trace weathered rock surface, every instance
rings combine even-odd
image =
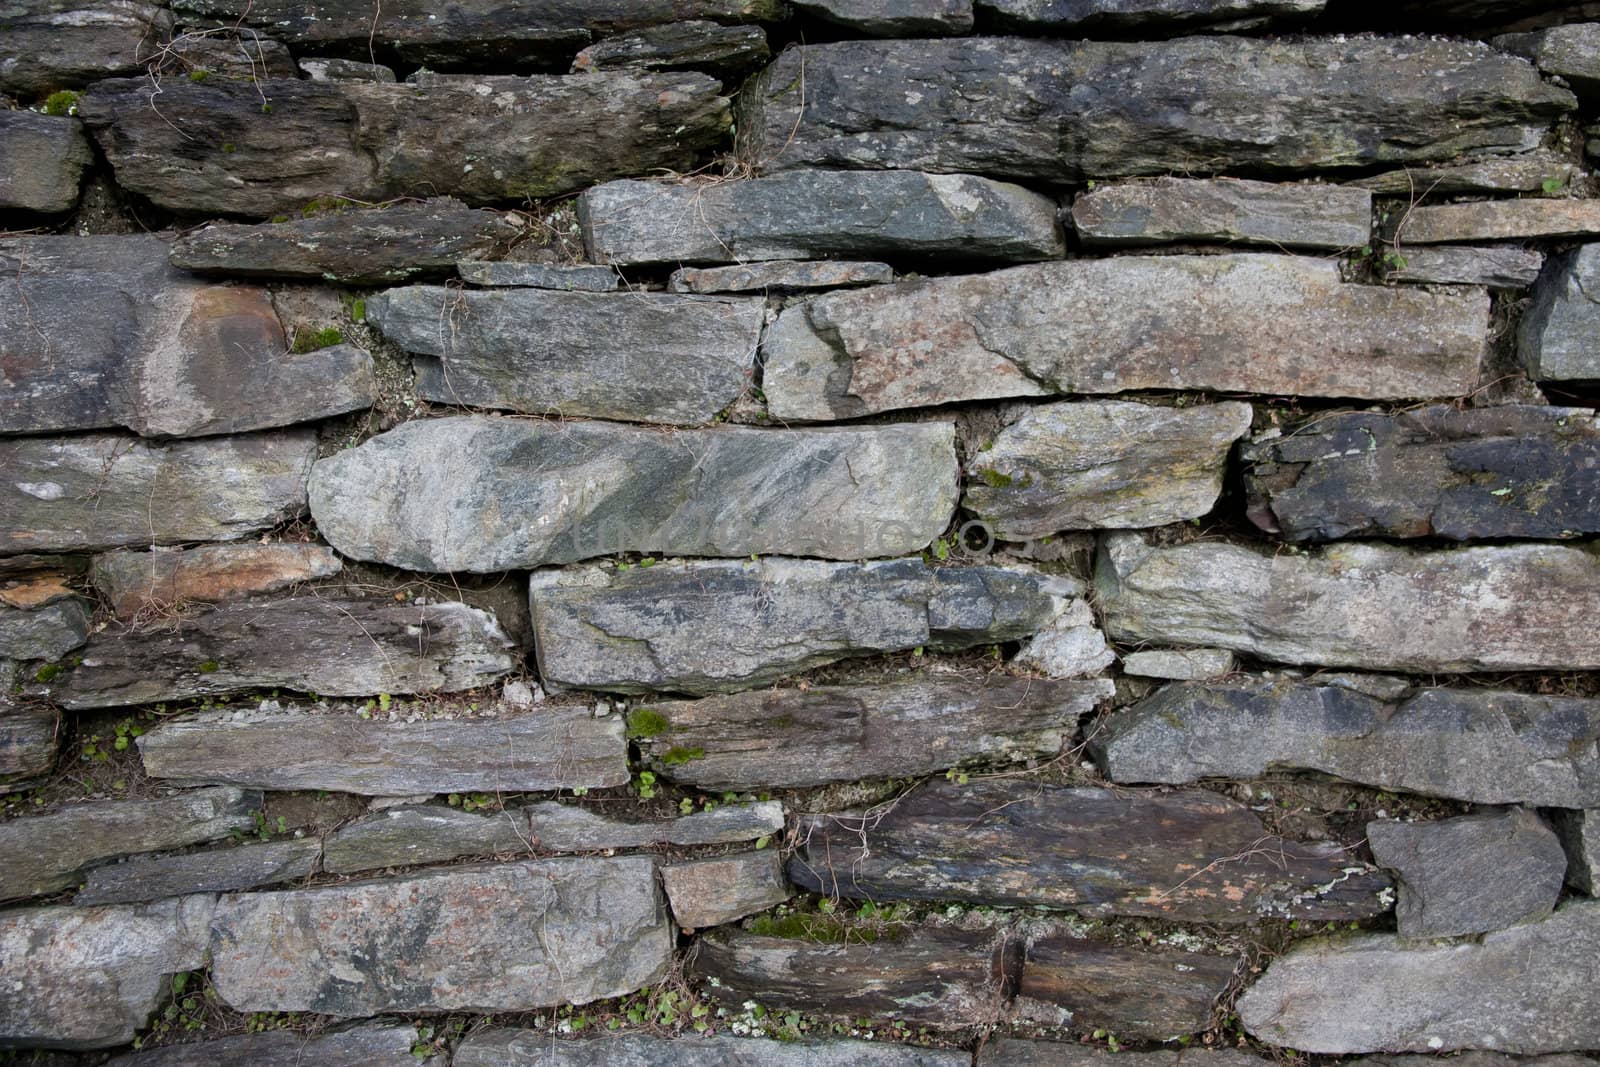
[[[549,801],[529,805],[525,810],[529,818],[529,836],[536,847],[558,851],[594,851],[619,848],[640,848],[661,845],[688,846],[744,842],[781,834],[785,824],[783,806],[778,800],[744,804],[721,804],[715,809],[663,820],[613,817],[587,806]]]
[[[1548,258],[1534,291],[1534,301],[1524,314],[1519,328],[1518,353],[1534,380],[1600,380],[1600,347],[1593,340],[1600,317],[1600,307],[1592,293],[1600,293],[1600,243],[1593,243]]]
[[[1371,194],[1364,190],[1338,185],[1269,183],[1257,181],[1161,178],[1101,185],[1074,198],[1071,209],[1072,222],[1082,240],[1088,245],[1138,245],[1185,241],[1335,249],[1358,248],[1368,243],[1371,233]]]
[[[1562,195],[1582,170],[1569,158],[1545,147],[1509,156],[1484,158],[1456,164],[1407,168],[1349,182],[1355,187],[1368,189],[1376,194],[1407,197],[1408,203],[1425,195],[1459,195],[1509,193],[1544,195],[1547,182]]]
[[[706,423],[741,395],[751,383],[764,306],[758,300],[647,293],[608,294],[515,288],[464,291],[444,286],[419,286],[389,291],[368,301],[368,317],[388,338],[417,357],[419,395],[439,403],[662,423]]]
[[[173,17],[164,7],[132,0],[104,4],[77,0],[45,0],[8,7],[0,17],[0,91],[26,96],[43,95],[62,88],[74,88],[99,79],[139,73],[155,55],[161,43],[172,37]]]
[[[962,507],[975,512],[999,539],[1024,541],[1068,529],[1158,526],[1199,516],[1211,511],[1222,488],[1222,477],[1232,443],[1249,431],[1253,414],[1250,404],[1232,402],[1177,409],[1116,400],[1036,406],[1006,428],[971,463]]]
[[[1131,653],[1122,658],[1122,673],[1141,677],[1179,680],[1196,680],[1212,678],[1230,673],[1234,670],[1235,658],[1231,652],[1219,649],[1191,649],[1187,650],[1154,650]]]
[[[1566,880],[1572,887],[1593,897],[1600,886],[1600,816],[1593,810],[1553,811],[1553,822],[1567,856],[1568,862]]]
[[[674,271],[668,281],[669,291],[701,293],[768,291],[786,292],[813,289],[843,288],[892,282],[895,274],[888,264],[868,262],[772,260],[724,267],[701,268],[685,267]]]
[[[1561,77],[1581,95],[1591,96],[1600,91],[1600,23],[1578,22],[1524,33],[1501,35],[1491,42],[1497,47],[1532,60],[1544,73]]]
[[[973,28],[973,0],[794,0],[791,6],[801,13],[814,16],[868,36],[895,37],[930,37],[965,34]]]
[[[1065,250],[1053,200],[1022,187],[968,175],[938,175],[899,171],[809,171],[803,174],[701,184],[616,181],[588,190],[577,201],[589,258],[626,266],[659,263],[732,263],[753,260],[856,257],[945,258],[1009,261],[1058,258]]]
[[[7,979],[0,988],[0,1048],[102,1049],[129,1042],[171,991],[170,976],[205,966],[213,897],[196,896],[131,907],[51,907],[0,911],[0,963]]]
[[[989,933],[919,929],[893,939],[881,939],[873,943],[821,943],[808,939],[760,936],[737,930],[718,931],[702,938],[689,970],[704,983],[704,994],[735,1009],[750,1000],[767,1005],[834,1016],[902,1019],[937,1028],[956,1028],[994,1017],[1001,1009],[1000,966],[1002,947]]]
[[[590,292],[611,292],[618,288],[621,279],[612,267],[595,265],[552,266],[535,263],[493,261],[463,261],[457,263],[457,270],[463,281],[473,285],[503,287],[527,287],[555,290]]]
[[[365,721],[351,715],[261,711],[199,713],[165,722],[137,739],[148,775],[188,781],[225,781],[271,789],[322,789],[379,796],[481,791],[492,793],[617,786],[628,782],[622,719],[595,717],[583,707],[550,707],[494,718],[404,722]]]
[[[725,1035],[661,1037],[628,1033],[576,1040],[552,1040],[548,1032],[536,1030],[487,1029],[472,1033],[456,1050],[453,1067],[969,1067],[970,1055],[963,1051],[839,1039],[783,1041]]]
[[[1430,689],[1395,706],[1344,686],[1265,678],[1225,683],[1169,686],[1137,706],[1112,715],[1092,746],[1106,775],[1117,783],[1190,783],[1206,777],[1255,778],[1274,770],[1317,770],[1365,785],[1487,804],[1515,803],[1574,808],[1600,806],[1600,700],[1469,689]]]
[[[1600,532],[1600,420],[1588,409],[1522,406],[1463,409],[1443,404],[1393,415],[1368,412],[1320,415],[1298,432],[1248,445],[1241,450],[1249,517],[1261,529],[1293,541],[1328,540],[1354,536],[1440,537],[1452,540],[1491,538],[1569,538]]]
[[[902,798],[886,813],[838,812],[803,819],[798,832],[801,844],[789,862],[789,877],[801,888],[859,899],[908,899],[1069,908],[1089,915],[1141,915],[1202,922],[1242,922],[1258,916],[1341,919],[1371,916],[1388,910],[1378,896],[1389,880],[1334,843],[1298,843],[1270,834],[1248,807],[1205,790],[1144,794],[988,780],[958,786],[940,781]]]
[[[319,545],[290,542],[236,545],[209,545],[186,549],[155,549],[145,552],[118,551],[95,556],[90,574],[97,589],[120,618],[133,619],[141,613],[161,612],[198,603],[215,603],[278,590],[338,573],[343,565],[330,549]]]
[[[466,856],[480,856],[508,853],[528,854],[531,843],[523,814],[509,810],[481,816],[441,804],[381,810],[343,827],[327,837],[323,854],[323,869],[331,873],[342,874],[392,866],[402,866],[444,862]]]
[[[1242,997],[1237,1008],[1244,1027],[1258,1039],[1308,1052],[1339,1054],[1382,1051],[1447,1052],[1467,1047],[1525,1054],[1593,1048],[1600,1043],[1600,986],[1595,980],[1600,951],[1600,902],[1573,899],[1548,919],[1485,935],[1481,941],[1409,947],[1392,935],[1370,934],[1302,943],[1272,962],[1263,976]]]
[[[196,33],[187,31],[175,35],[171,41],[148,41],[146,49],[152,56],[145,70],[168,77],[188,77],[200,81],[216,78],[235,79],[252,82],[264,79],[297,78],[298,70],[289,50],[280,42],[253,31]]]
[[[67,116],[56,117],[23,110],[0,110],[0,210],[17,210],[45,213],[58,213],[70,210],[77,203],[79,186],[84,168],[92,162],[93,157],[79,121]]]
[[[951,423],[921,423],[825,431],[722,428],[671,433],[602,422],[550,422],[452,416],[407,424],[316,464],[310,479],[311,510],[322,535],[345,556],[425,571],[493,572],[627,552],[738,557],[774,553],[845,559],[895,555],[923,549],[945,529],[955,505],[957,472]]]
[[[171,1045],[116,1057],[106,1067],[215,1067],[220,1064],[241,1063],[257,1067],[306,1067],[312,1063],[322,1067],[418,1067],[419,1061],[410,1050],[420,1044],[417,1026],[374,1022],[307,1035],[293,1030],[269,1030],[196,1043]]]
[[[179,237],[171,249],[171,263],[186,270],[225,275],[317,279],[353,285],[386,284],[419,277],[450,275],[458,261],[492,253],[509,245],[521,232],[499,212],[469,208],[448,198],[394,204],[380,209],[337,210],[282,222],[251,225],[218,221]]]
[[[1075,733],[1079,719],[1112,694],[1109,680],[1057,681],[994,675],[979,679],[929,673],[880,685],[848,685],[748,692],[693,701],[650,702],[630,712],[630,729],[644,757],[659,774],[706,791],[802,788],[838,782],[921,775],[975,762],[1001,762],[1053,757]]]
[[[75,599],[59,600],[33,610],[22,610],[0,606],[0,660],[55,660],[84,644],[88,637],[90,618],[82,601]]]
[[[1112,534],[1106,538],[1097,568],[1096,588],[1106,634],[1121,641],[1220,647],[1276,661],[1381,670],[1450,671],[1542,669],[1582,670],[1600,666],[1600,651],[1589,622],[1600,609],[1600,558],[1580,547],[1522,544],[1428,551],[1381,544],[1339,543],[1312,554],[1268,554],[1244,546],[1199,542],[1159,549],[1133,534]]]
[[[1025,1018],[1084,1031],[1101,1029],[1118,1034],[1164,1040],[1208,1029],[1215,1001],[1228,987],[1237,962],[1231,958],[1179,950],[1135,948],[1068,937],[1055,937],[1036,941],[1027,947],[1017,991],[1019,1014]]]
[[[1473,389],[1486,340],[1487,296],[1479,292],[1436,293],[1344,283],[1335,262],[1273,254],[1236,254],[1212,256],[1119,257],[1022,266],[980,275],[938,278],[821,296],[784,311],[766,336],[764,390],[773,417],[824,420],[958,401],[1071,393],[1115,393],[1140,388],[1372,398],[1458,396]]]
[[[1566,237],[1592,237],[1600,234],[1600,203],[1590,200],[1531,198],[1527,199],[1484,201],[1413,207],[1401,214],[1394,237],[1403,245]]]
[[[764,850],[670,864],[661,869],[663,884],[678,926],[691,930],[707,928],[731,922],[786,901],[791,894],[777,850]]]
[[[0,663],[0,685],[5,689],[0,695],[0,794],[27,787],[32,780],[49,772],[55,762],[58,736],[61,726],[59,713],[52,707],[36,704],[22,704],[11,695],[12,673],[7,664]]]
[[[229,896],[218,899],[212,937],[212,980],[222,999],[239,1011],[309,1011],[352,1017],[390,1011],[520,1011],[623,995],[662,978],[671,960],[673,934],[656,885],[655,862],[647,857],[558,859],[451,868],[392,880]]]
[[[71,805],[49,813],[0,821],[0,852],[9,858],[0,873],[0,901],[51,893],[75,884],[84,868],[120,855],[180,848],[226,836],[232,831],[253,829],[252,813],[260,809],[261,797],[232,787],[198,790],[153,800],[112,800]]]
[[[360,81],[393,83],[397,80],[392,68],[379,64],[362,62],[341,58],[315,57],[299,57],[297,66],[301,74],[310,81]]]
[[[1184,1047],[1148,1052],[1136,1052],[1120,1049],[1116,1052],[1084,1044],[997,1037],[985,1043],[975,1059],[977,1067],[1132,1067],[1227,1067],[1259,1067],[1259,1056],[1242,1050]],[[1502,1064],[1474,1064],[1470,1067],[1510,1067]]]
[[[249,843],[232,849],[216,849],[171,856],[131,858],[125,862],[98,867],[88,872],[85,886],[72,900],[77,906],[137,902],[201,893],[248,889],[305,877],[316,871],[323,844],[314,838]]]
[[[1536,147],[1547,124],[1575,105],[1571,93],[1542,82],[1532,65],[1479,44],[1428,38],[1322,38],[1286,42],[1196,37],[1156,43],[1078,42],[985,38],[932,42],[847,42],[788,49],[741,93],[737,124],[742,158],[763,170],[828,166],[956,171],[1054,182],[1173,172],[1231,171],[1279,174],[1377,164],[1443,161],[1473,147],[1512,150]],[[1189,105],[1205,99],[1203,116]]]
[[[101,631],[83,648],[82,662],[63,673],[51,688],[51,698],[69,708],[116,706],[177,699],[255,688],[285,688],[335,696],[455,691],[484,685],[512,669],[511,643],[491,613],[453,601],[412,606],[385,599],[304,597],[238,600],[155,628]]]
[[[1385,280],[1439,284],[1481,285],[1491,288],[1521,288],[1531,285],[1538,277],[1544,258],[1541,253],[1513,247],[1441,247],[1406,248],[1403,267],[1385,270]]]
[[[706,20],[689,19],[640,29],[602,39],[579,52],[571,65],[574,72],[621,68],[636,68],[650,70],[702,70],[725,79],[735,77],[766,60],[770,55],[765,33],[759,26],[747,25],[726,26]]]
[[[628,692],[671,691],[698,694],[729,692],[760,686],[788,674],[852,656],[934,645],[951,648],[1013,640],[1044,628],[1071,603],[1072,584],[1019,568],[955,568],[932,571],[918,558],[855,563],[771,558],[753,561],[670,562],[624,572],[598,567],[534,572],[530,580],[530,600],[541,676],[550,684]],[[963,576],[962,582],[941,584],[936,577],[948,572]]]
[[[1134,3],[1118,0],[975,0],[976,10],[997,20],[998,24],[1014,31],[1086,36],[1104,33],[1160,34],[1254,28],[1277,19],[1300,21],[1321,13],[1326,0],[1144,0]]]
[[[1078,600],[1073,602],[1038,633],[1023,643],[1014,660],[1018,664],[1041,672],[1051,678],[1074,678],[1097,674],[1116,661],[1116,656],[1106,644],[1104,634],[1095,623],[1093,613],[1086,601]]]
[[[1556,835],[1535,812],[1523,807],[1496,813],[1483,813],[1432,822],[1373,821],[1367,824],[1367,836],[1376,863],[1398,873],[1396,914],[1399,936],[1414,939],[1450,937],[1487,932],[1551,914],[1565,881],[1567,858]]]

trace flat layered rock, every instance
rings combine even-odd
[[[499,287],[528,287],[554,290],[588,292],[611,292],[618,288],[621,280],[614,268],[596,265],[553,266],[535,263],[496,261],[463,261],[457,263],[457,271],[463,281],[473,285]]]
[[[1487,336],[1488,296],[1471,290],[1442,293],[1344,283],[1336,262],[1274,254],[1232,254],[1213,256],[1119,257],[1022,266],[980,275],[945,277],[824,295],[785,310],[765,337],[764,391],[774,418],[821,421],[959,401],[1072,393],[1114,393],[1145,388],[1379,399],[1462,395],[1474,387]]]
[[[1518,353],[1530,376],[1539,381],[1600,380],[1600,348],[1593,344],[1594,331],[1600,322],[1600,305],[1590,293],[1600,292],[1600,242],[1550,256],[1535,288],[1533,302],[1522,317],[1518,338]]]
[[[343,58],[324,57],[300,57],[297,62],[298,70],[302,76],[311,81],[360,81],[393,83],[397,80],[393,68],[379,64],[362,62]]]
[[[1339,1054],[1384,1051],[1447,1052],[1469,1047],[1524,1054],[1595,1048],[1600,1042],[1600,985],[1593,980],[1600,946],[1600,901],[1572,900],[1547,919],[1487,934],[1478,942],[1409,946],[1391,934],[1359,934],[1340,940],[1306,941],[1276,959],[1240,1000],[1237,1008],[1245,1029],[1258,1039],[1308,1052]]]
[[[1402,245],[1448,243],[1566,237],[1592,237],[1600,234],[1600,203],[1590,200],[1532,198],[1513,200],[1499,200],[1412,207],[1401,215],[1395,237]]]
[[[85,868],[121,855],[181,848],[227,836],[230,832],[254,829],[253,814],[261,809],[261,797],[236,788],[214,788],[188,792],[154,800],[112,800],[72,805],[41,815],[16,818],[0,823],[0,851],[10,858],[0,873],[0,899],[8,900],[54,892],[76,884]]]
[[[700,293],[768,291],[787,292],[818,289],[845,288],[892,282],[895,274],[889,264],[865,262],[773,260],[723,267],[700,268],[686,267],[674,271],[668,281],[669,291]]]
[[[1566,876],[1567,884],[1593,897],[1600,884],[1600,815],[1592,810],[1580,811],[1557,811],[1552,813],[1554,824],[1567,856],[1568,863]]]
[[[737,557],[773,553],[848,559],[896,555],[924,548],[944,530],[955,507],[957,471],[951,423],[920,423],[824,431],[723,428],[666,433],[618,424],[451,417],[410,422],[317,464],[310,478],[311,510],[322,535],[345,556],[423,571],[497,572],[626,552]]]
[[[1358,248],[1367,244],[1371,235],[1371,194],[1364,190],[1338,185],[1269,183],[1257,181],[1161,178],[1100,185],[1074,198],[1070,214],[1079,238],[1089,245],[1144,245],[1182,241],[1261,245],[1283,248]]]
[[[536,571],[530,578],[530,600],[541,676],[550,684],[626,692],[662,691],[703,694],[751,689],[789,674],[851,656],[908,649],[934,644],[950,648],[1012,640],[1045,628],[1070,605],[1075,586],[1020,568],[959,568],[954,572],[973,575],[952,588],[936,586],[935,572],[917,558],[858,563],[772,558],[753,561],[669,562],[626,571],[597,567]]]
[[[790,6],[800,12],[869,36],[892,37],[929,37],[966,34],[972,30],[974,19],[973,0],[795,0]]]
[[[732,263],[753,260],[864,257],[1021,261],[1057,258],[1065,251],[1053,200],[1019,186],[968,175],[940,175],[898,171],[809,171],[803,174],[701,184],[616,181],[588,190],[577,201],[589,258],[625,266],[664,263]]]
[[[655,862],[647,857],[557,859],[450,868],[397,879],[221,897],[213,920],[211,979],[223,1001],[239,1011],[307,1011],[352,1017],[394,1011],[523,1011],[625,995],[662,978],[671,962],[673,933],[656,885]]]
[[[1245,922],[1260,916],[1344,920],[1373,916],[1388,910],[1379,896],[1389,879],[1334,843],[1298,843],[1269,833],[1248,807],[1206,790],[1188,790],[1159,794],[985,780],[963,786],[937,781],[902,798],[887,813],[841,812],[804,818],[797,833],[801,844],[789,862],[789,878],[801,887],[828,895],[879,901],[898,899],[972,902],[999,906],[1069,908],[1086,915],[1136,915],[1202,922]]]
[[[1373,821],[1367,824],[1367,836],[1376,863],[1398,874],[1396,913],[1398,932],[1402,938],[1418,939],[1451,937],[1488,932],[1551,914],[1561,893],[1568,861],[1555,832],[1532,810],[1516,807],[1503,812],[1478,814],[1430,822]]]
[[[775,849],[668,864],[661,869],[663,884],[677,924],[687,930],[702,929],[729,923],[787,901],[792,892],[784,876],[782,862]]]
[[[976,1058],[976,1067],[1119,1067],[1260,1067],[1260,1057],[1249,1051],[1185,1046],[1173,1049],[1148,1052],[1136,1052],[1120,1049],[1116,1052],[1086,1044],[997,1037],[985,1043]],[[1470,1067],[1510,1067],[1502,1064],[1474,1064]],[[1413,1067],[1427,1067],[1423,1063]]]
[[[1428,194],[1437,196],[1518,193],[1536,195],[1554,195],[1545,191],[1548,186],[1562,196],[1583,170],[1569,158],[1547,148],[1537,148],[1516,155],[1484,158],[1449,165],[1406,168],[1352,181],[1350,185],[1371,190],[1374,194],[1406,197],[1409,202]]]
[[[288,542],[264,544],[234,545],[210,545],[187,549],[112,552],[95,556],[90,574],[97,589],[119,617],[125,619],[199,603],[216,603],[274,591],[337,574],[343,565],[326,546]]]
[[[1412,537],[1431,536],[1454,540],[1493,538],[1572,538],[1600,532],[1600,419],[1589,409],[1522,406],[1463,409],[1442,405],[1393,415],[1362,412],[1319,416],[1294,434],[1253,443],[1241,450],[1249,517],[1264,531],[1292,541],[1320,541],[1356,536]]]
[[[67,599],[53,602],[31,610],[23,610],[0,606],[0,660],[56,660],[84,644],[88,637],[90,622],[89,612],[80,599]]]
[[[485,685],[513,669],[512,645],[491,613],[455,601],[416,606],[383,599],[304,597],[239,600],[153,628],[104,629],[81,652],[82,661],[53,680],[50,697],[68,708],[102,707],[181,699],[253,688],[284,688],[335,696],[459,691]]]
[[[1124,674],[1142,677],[1175,680],[1201,680],[1229,674],[1235,669],[1235,656],[1230,652],[1219,649],[1192,649],[1188,650],[1153,650],[1130,653],[1122,658],[1122,670]]]
[[[67,906],[0,911],[0,962],[4,965],[6,984],[0,995],[0,1048],[98,1049],[125,1044],[148,1024],[151,1014],[172,994],[171,975],[205,967],[213,897],[195,896],[138,906],[80,908]]]
[[[1017,991],[1017,1011],[1024,1018],[1049,1025],[1068,1026],[1077,1031],[1102,1030],[1163,1041],[1209,1028],[1215,1003],[1229,986],[1237,961],[1232,958],[1179,950],[1137,948],[1068,937],[1054,937],[1035,941],[1027,947]]]
[[[1551,122],[1575,106],[1572,94],[1542,81],[1533,65],[1482,45],[1431,38],[1330,38],[1284,41],[1192,37],[1166,42],[1071,42],[981,37],[950,41],[856,41],[792,48],[781,55],[741,93],[737,124],[742,159],[761,170],[813,167],[888,168],[982,173],[994,177],[1058,182],[1124,176],[1229,170],[1273,175],[1379,164],[1444,161],[1468,149],[1516,150],[1534,148]],[[1202,114],[1189,107],[1196,98],[1208,102]]]
[[[412,1054],[412,1048],[422,1044],[417,1026],[373,1022],[309,1035],[291,1030],[269,1030],[201,1042],[166,1046],[119,1056],[108,1062],[107,1067],[212,1067],[227,1063],[246,1063],[256,1067],[302,1067],[314,1063],[321,1067],[418,1067],[419,1059]]]
[[[157,53],[160,43],[172,39],[173,17],[164,7],[131,0],[109,4],[80,0],[45,0],[7,8],[0,16],[0,91],[21,96],[41,96],[62,88],[75,88],[103,78],[140,74]]]
[[[642,703],[629,714],[630,731],[646,760],[661,775],[708,792],[800,788],[867,779],[922,775],[977,762],[1004,762],[1053,757],[1075,734],[1079,720],[1112,694],[1109,680],[1059,681],[992,675],[982,679],[925,674],[880,685],[848,685],[749,692],[696,700]]]
[[[48,773],[54,767],[61,724],[59,712],[51,706],[19,703],[11,694],[12,674],[8,669],[0,669],[0,684],[7,690],[0,697],[0,794],[28,787],[33,780]]]
[[[1036,406],[1000,432],[991,444],[972,459],[962,506],[982,519],[996,538],[1021,542],[1069,529],[1116,528],[1157,526],[1204,515],[1212,509],[1222,489],[1222,478],[1232,444],[1249,431],[1253,414],[1250,404],[1233,402],[1176,409],[1115,400]]]
[[[1600,23],[1576,22],[1523,33],[1500,35],[1491,42],[1497,47],[1532,60],[1544,73],[1560,77],[1581,95],[1591,96],[1600,91]]]
[[[1249,779],[1284,770],[1318,770],[1362,785],[1486,804],[1518,803],[1569,808],[1600,807],[1600,700],[1469,689],[1432,689],[1395,703],[1342,686],[1263,678],[1221,683],[1170,686],[1133,708],[1113,714],[1091,748],[1112,782],[1185,784],[1209,777]]]
[[[457,792],[516,792],[624,785],[629,780],[621,718],[595,718],[586,707],[552,707],[493,718],[405,722],[365,721],[351,715],[260,711],[201,713],[167,721],[137,739],[147,773],[153,777],[186,781],[224,781],[267,789],[311,789],[379,796],[397,796]]]
[[[621,1034],[575,1040],[553,1040],[546,1030],[487,1029],[470,1034],[455,1051],[453,1067],[969,1067],[970,1055],[963,1051],[839,1039],[793,1041],[735,1037],[730,1035],[658,1037],[645,1034]]]
[[[682,846],[741,843],[781,834],[785,824],[783,805],[777,801],[720,805],[714,809],[667,819],[656,819],[609,815],[590,806],[549,801],[532,804],[524,808],[529,821],[529,837],[536,847],[557,851],[594,851],[623,848],[644,848],[663,845]]]
[[[1052,0],[975,0],[976,10],[997,20],[998,24],[1014,31],[1084,36],[1100,33],[1154,35],[1182,32],[1230,31],[1255,28],[1274,21],[1304,21],[1322,12],[1326,0],[1147,0],[1133,4],[1122,0],[1069,0],[1063,3]]]
[[[507,247],[522,231],[499,212],[469,208],[448,198],[394,204],[380,209],[337,210],[282,222],[253,225],[217,221],[179,237],[171,249],[171,263],[185,270],[223,275],[314,279],[354,285],[389,284],[416,278],[450,275],[460,260],[489,255]]]
[[[1503,289],[1528,287],[1537,279],[1544,260],[1542,253],[1513,247],[1440,247],[1406,248],[1403,258],[1404,266],[1385,271],[1385,280],[1392,282],[1474,285]]]
[[[740,396],[750,384],[764,310],[761,301],[654,293],[593,293],[524,288],[468,290],[438,286],[420,286],[390,291],[368,300],[367,316],[391,341],[417,356],[419,396],[447,404],[664,423],[706,423]]]
[[[384,867],[417,865],[450,861],[465,856],[484,856],[505,853],[527,854],[531,847],[524,814],[508,810],[483,816],[440,804],[381,810],[347,825],[327,837],[323,854],[323,869],[330,873],[343,874]]]
[[[22,110],[0,110],[0,210],[15,210],[53,214],[68,211],[76,204],[83,171],[94,159],[79,120],[66,116],[53,116]]]
[[[169,266],[167,241],[152,235],[26,237],[0,240],[0,345],[7,350],[9,388],[0,401],[0,429],[7,433],[41,433],[126,427],[146,436],[195,436],[238,433],[326,417],[369,405],[374,395],[370,360],[364,352],[343,346],[292,354],[266,289],[206,284]]]
[[[317,869],[323,843],[315,838],[250,843],[232,849],[216,849],[170,856],[132,858],[124,862],[98,867],[88,872],[85,886],[72,899],[77,906],[139,902],[200,893],[249,889],[307,877]]]
[[[725,26],[708,20],[688,19],[636,30],[602,39],[579,52],[571,64],[574,71],[635,68],[649,70],[702,70],[725,79],[735,77],[769,58],[770,52],[762,27],[750,25]]]
[[[1543,669],[1580,670],[1600,666],[1600,648],[1587,621],[1600,609],[1600,560],[1583,548],[1543,544],[1517,544],[1428,551],[1383,544],[1340,543],[1310,554],[1272,554],[1241,546],[1201,542],[1162,548],[1147,543],[1135,534],[1108,534],[1097,569],[1096,588],[1106,634],[1121,641],[1220,647],[1279,662],[1418,672]],[[1448,596],[1453,608],[1439,612],[1439,598]]]

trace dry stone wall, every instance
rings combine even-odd
[[[1448,1053],[1465,1067],[1595,1067],[1600,1049],[1600,320],[1600,10],[1591,2],[1286,0],[465,0],[451,6],[274,0],[18,0],[0,15],[0,1064],[856,1067],[1247,1067],[1348,1056],[1387,1067]]]

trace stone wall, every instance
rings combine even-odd
[[[11,1064],[837,1065],[1239,1067],[1356,1054],[1377,1067],[1455,1051],[1473,1067],[1550,1054],[1578,1067],[1600,1044],[1600,264],[1600,205],[1585,149],[1600,152],[1597,4],[1311,0],[468,0],[449,6],[226,0],[21,0],[0,14],[0,878],[0,1050]]]

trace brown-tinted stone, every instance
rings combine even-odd
[[[240,545],[212,545],[189,549],[113,552],[94,557],[91,579],[119,617],[132,618],[143,612],[161,612],[193,603],[215,603],[273,591],[338,573],[342,565],[330,549],[316,544],[276,543]]]

